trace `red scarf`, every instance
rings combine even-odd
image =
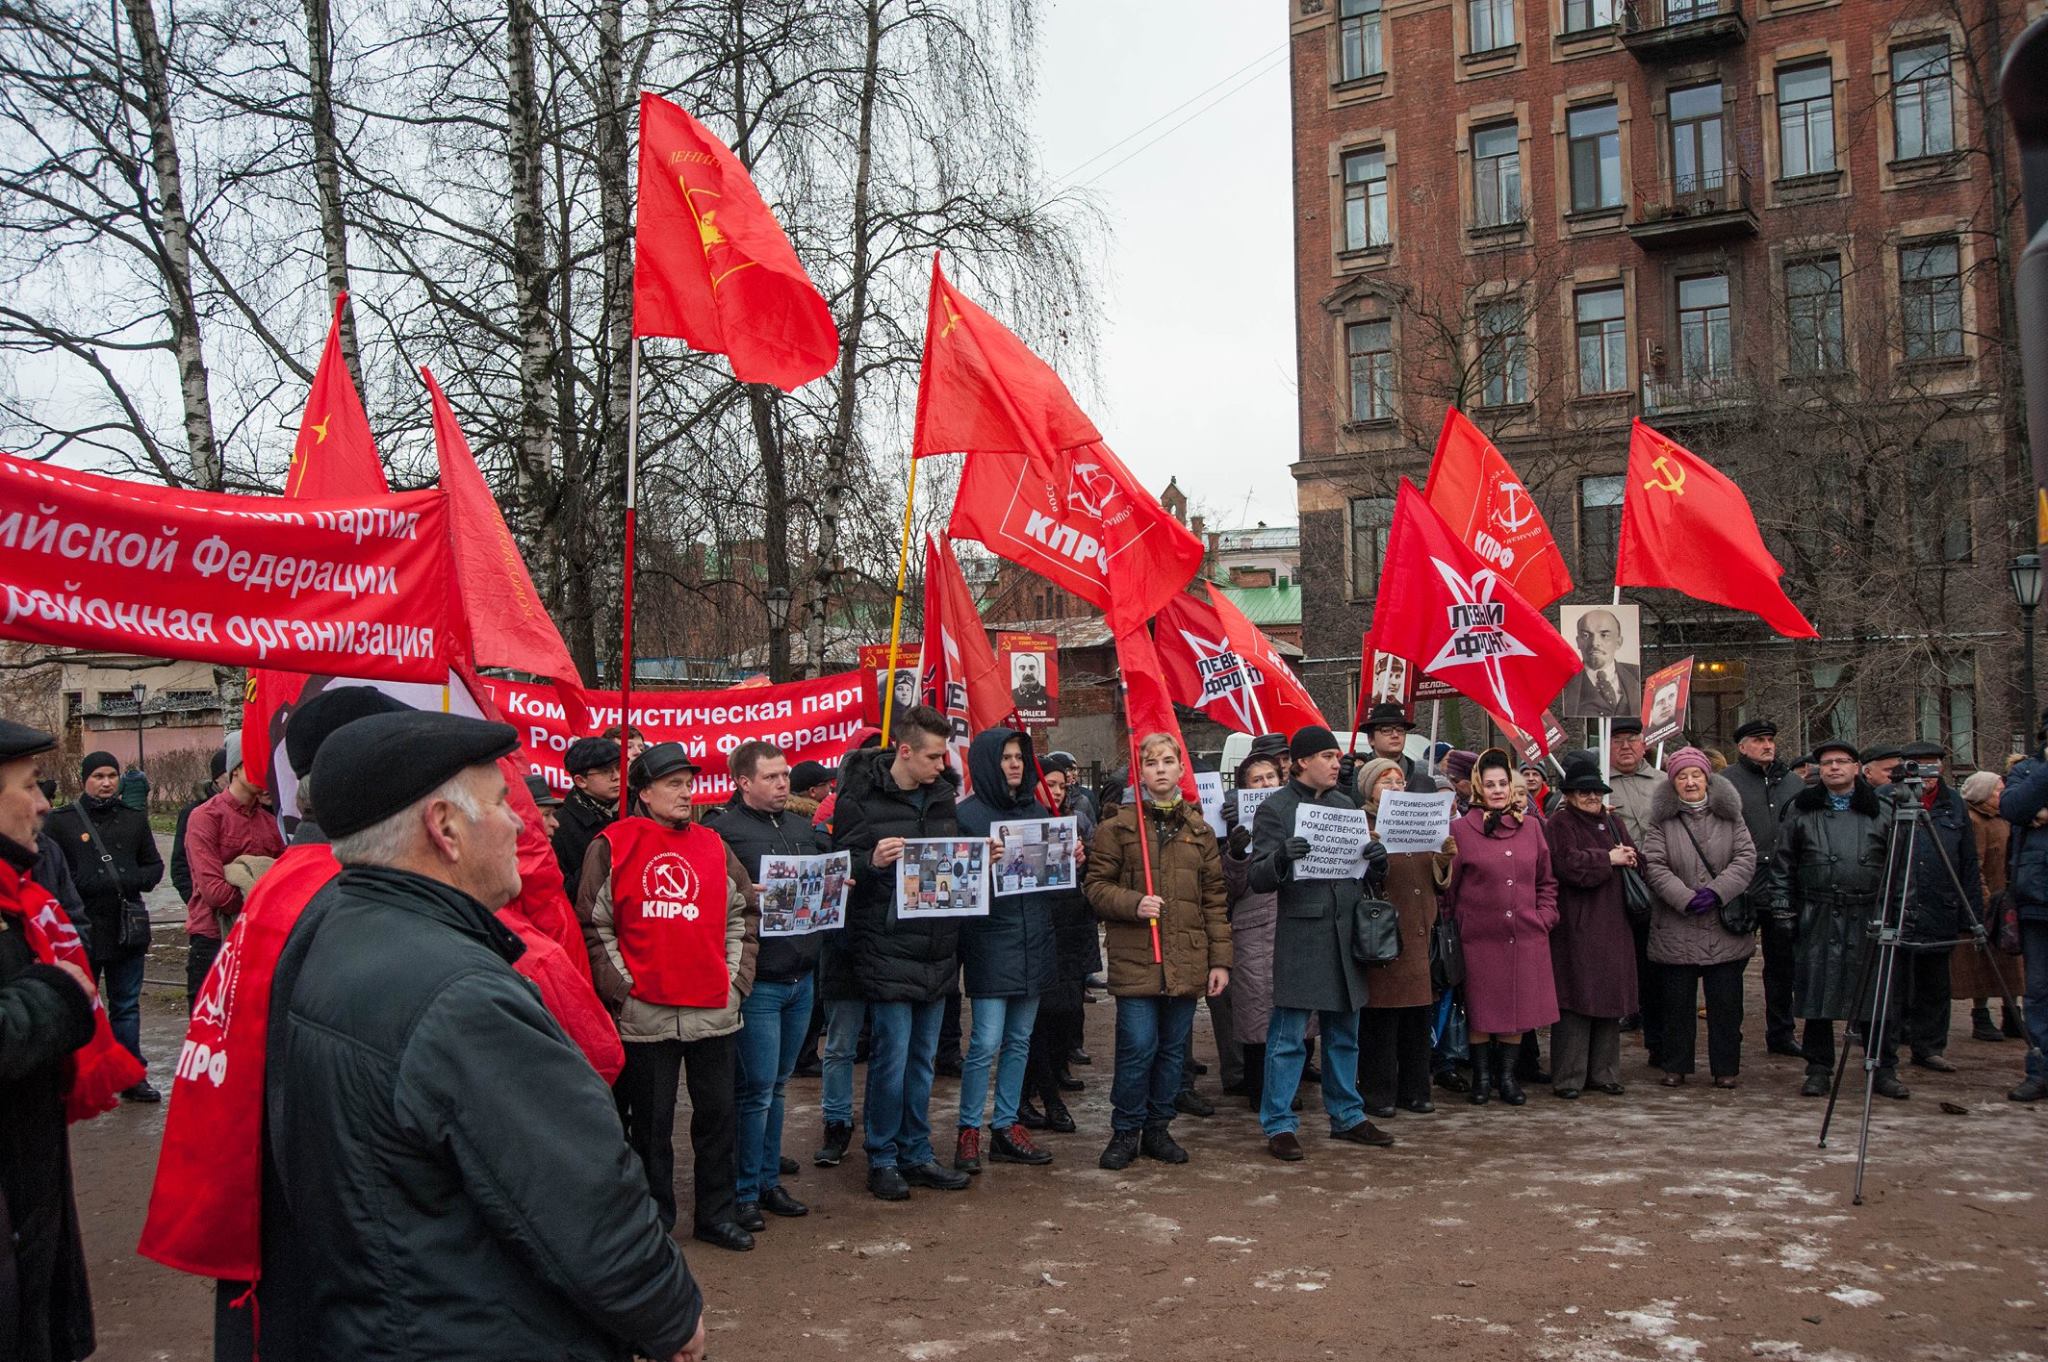
[[[158,1165],[139,1252],[169,1267],[202,1276],[254,1282],[260,1275],[261,1149],[268,1022],[273,974],[285,942],[311,898],[341,871],[326,844],[292,845],[265,873],[250,894],[196,1000],[172,1086]]]
[[[520,938],[526,949],[513,967],[539,989],[543,1005],[609,1086],[623,1070],[624,1052],[616,1026],[588,980],[589,963],[580,941],[573,956],[514,903],[498,911],[498,920]]]
[[[66,1115],[70,1123],[90,1119],[119,1105],[118,1093],[142,1081],[145,1072],[143,1064],[114,1040],[104,1004],[96,993],[93,999],[93,1033],[91,1039],[66,1060],[70,1070],[66,1091]],[[43,964],[70,963],[91,976],[93,970],[77,930],[56,900],[48,891],[5,861],[0,861],[0,909],[21,932],[37,960]]]
[[[633,980],[631,996],[656,1005],[697,1008],[724,1008],[731,988],[726,945],[728,889],[726,845],[716,833],[692,823],[671,830],[649,818],[634,816],[612,823],[599,834],[610,844],[613,917],[620,953]]]

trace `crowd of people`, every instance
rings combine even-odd
[[[1190,1041],[1206,1001],[1225,1096],[1244,1099],[1272,1158],[1301,1161],[1304,1100],[1319,1096],[1331,1142],[1381,1148],[1447,1091],[1476,1106],[1624,1094],[1623,1036],[1637,1032],[1664,1087],[1695,1076],[1701,1012],[1712,1086],[1741,1081],[1746,970],[1761,951],[1767,1048],[1805,1059],[1804,1094],[1828,1092],[1843,1023],[1877,1061],[1875,1091],[1905,1100],[1900,1062],[1946,1071],[1951,998],[1970,1000],[1976,1040],[2028,1040],[2016,1102],[2048,1096],[2048,761],[1974,773],[1957,789],[1936,744],[1863,751],[1837,740],[1783,762],[1769,721],[1743,724],[1732,760],[1688,746],[1652,762],[1633,718],[1614,719],[1608,750],[1567,753],[1549,772],[1499,749],[1409,754],[1412,722],[1400,706],[1375,706],[1355,756],[1323,726],[1256,738],[1230,780],[1263,796],[1247,820],[1226,796],[1220,837],[1195,799],[1176,737],[1142,735],[1130,770],[1089,791],[1068,753],[1040,754],[1026,730],[978,733],[957,772],[946,717],[912,705],[825,768],[757,740],[730,752],[731,799],[699,807],[690,750],[624,729],[574,741],[563,756],[568,795],[517,777],[510,727],[405,707],[352,687],[301,705],[284,734],[300,808],[291,841],[231,738],[206,796],[182,813],[170,872],[185,898],[192,1029],[180,1058],[145,1254],[218,1280],[217,1356],[283,1356],[703,1356],[703,1303],[673,1236],[686,1214],[695,1240],[744,1252],[774,1219],[804,1217],[784,1130],[787,1086],[801,1069],[820,1074],[823,1129],[812,1163],[841,1164],[859,1133],[869,1193],[886,1202],[967,1189],[990,1162],[1042,1167],[1060,1155],[1045,1133],[1071,1133],[1087,990],[1115,999],[1115,1044],[1100,1168],[1187,1161],[1174,1121],[1215,1116]],[[53,814],[37,767],[55,739],[0,720],[0,1189],[12,1226],[0,1334],[24,1360],[87,1356],[92,1326],[63,1130],[68,1113],[160,1096],[139,1070],[140,898],[164,873],[145,818],[120,803],[112,758],[86,757],[79,800]],[[1080,879],[992,897],[979,917],[904,912],[896,872],[911,839],[992,837],[1004,822],[1067,817],[1077,819]],[[1452,807],[1441,847],[1395,851],[1364,836],[1353,873],[1329,875],[1298,827],[1304,809],[1378,813],[1392,794],[1441,794]],[[764,861],[839,853],[851,862],[843,926],[793,936],[760,932]],[[1889,1015],[1873,1018],[1873,922],[1910,861]],[[960,1075],[950,1148],[932,1130],[934,1076]],[[690,1202],[676,1188],[675,1117],[688,1086]],[[2030,1005],[1995,1022],[1990,1008],[2020,971]],[[1896,839],[1899,800],[1924,814]]]

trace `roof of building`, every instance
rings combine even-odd
[[[1221,553],[1292,550],[1300,548],[1300,533],[1297,525],[1271,526],[1262,524],[1251,528],[1216,531],[1216,549]]]
[[[1217,590],[1231,601],[1255,625],[1263,629],[1285,626],[1299,626],[1302,622],[1302,593],[1297,584],[1290,583],[1268,587],[1241,587],[1218,584]]]

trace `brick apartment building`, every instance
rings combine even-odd
[[[2017,611],[2006,579],[2009,559],[2033,545],[2008,268],[2020,243],[2017,160],[1994,101],[1998,55],[2042,5],[2000,0],[1291,0],[1300,429],[1299,489],[1307,670],[1327,713],[1348,712],[1398,479],[1422,480],[1447,403],[1457,403],[1498,443],[1536,496],[1587,601],[1610,593],[1629,423],[1638,414],[1741,481],[1822,642],[1794,644],[1741,617],[1665,592],[1629,591],[1643,610],[1644,670],[1696,656],[1695,735],[1723,747],[1744,716],[1773,715],[1796,744],[1836,732],[1865,742],[1925,735],[1951,742],[1963,764],[1996,761],[2023,727]],[[1460,732],[1475,741],[1478,712],[1466,710]]]

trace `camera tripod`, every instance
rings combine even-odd
[[[1862,1206],[1876,1078],[1880,1068],[1885,1026],[1903,1027],[1903,1018],[1892,1020],[1899,950],[1941,949],[1972,943],[1990,964],[2006,1008],[2021,1016],[2021,1008],[1989,939],[1987,929],[1943,844],[1930,834],[1928,840],[1955,895],[1967,925],[1967,934],[1950,940],[1922,941],[1906,940],[1906,922],[1912,906],[1916,834],[1930,816],[1921,801],[1927,775],[1908,765],[1901,765],[1892,785],[1878,791],[1889,810],[1884,884],[1866,934],[1874,945],[1865,949],[1854,996],[1868,1002],[1860,1040],[1863,1052],[1864,1084],[1852,1204]],[[1852,1037],[1845,1035],[1839,1051],[1818,1143],[1824,1149],[1849,1062]],[[2036,1057],[2030,1041],[2028,1058]]]

